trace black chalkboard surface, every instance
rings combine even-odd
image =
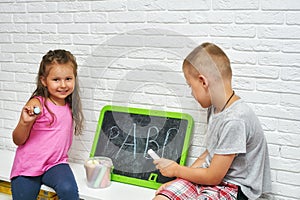
[[[90,157],[103,156],[108,157],[112,159],[114,166],[112,174],[112,180],[145,187],[157,189],[161,184],[173,179],[162,176],[153,164],[153,159],[147,153],[148,149],[152,149],[161,157],[173,160],[184,166],[186,160],[193,123],[192,117],[187,114],[175,112],[169,112],[136,108],[113,106],[104,106],[101,111]]]

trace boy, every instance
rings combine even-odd
[[[157,190],[155,200],[164,199],[204,199],[213,200],[220,199],[225,200],[248,199],[257,199],[263,192],[269,192],[271,188],[270,170],[267,145],[260,122],[249,106],[238,96],[234,92],[231,85],[232,73],[229,60],[225,53],[216,45],[209,43],[204,43],[192,51],[186,58],[183,63],[183,71],[188,84],[191,88],[192,94],[199,104],[204,108],[208,108],[208,121],[206,141],[206,150],[190,167],[178,165],[176,162],[163,158],[154,160],[154,163],[163,175],[169,177],[177,177],[177,179],[164,184]]]

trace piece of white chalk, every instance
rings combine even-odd
[[[34,107],[33,111],[35,115],[41,114],[39,113],[41,112],[39,107]]]
[[[149,148],[148,153],[153,159],[160,159],[160,157],[151,149],[150,150]]]

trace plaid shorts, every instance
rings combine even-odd
[[[159,193],[159,195],[163,195],[170,199],[171,200],[237,200],[238,186],[227,182],[223,182],[219,185],[215,186],[206,186],[192,183],[183,179],[176,179],[173,183]]]

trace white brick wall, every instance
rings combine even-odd
[[[234,75],[234,88],[255,110],[261,120],[269,146],[272,172],[273,190],[271,198],[282,200],[300,199],[300,77],[300,0],[249,0],[245,1],[235,0],[192,0],[188,1],[176,0],[109,0],[93,1],[79,0],[75,1],[41,0],[7,0],[0,2],[0,128],[0,148],[12,150],[16,148],[11,139],[11,133],[19,118],[20,110],[35,88],[35,79],[41,57],[50,49],[62,48],[70,50],[76,55],[80,68],[79,72],[85,116],[87,120],[85,134],[75,139],[70,155],[73,161],[81,162],[88,157],[96,127],[100,109],[107,104],[113,104],[190,113],[195,119],[194,135],[189,155],[189,163],[203,150],[205,123],[205,111],[193,100],[187,87],[181,71],[182,59],[197,45],[206,41],[211,41],[221,46],[231,58]]]

